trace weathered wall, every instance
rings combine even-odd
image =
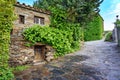
[[[15,12],[17,16],[17,19],[14,23],[13,31],[13,35],[18,35],[16,36],[22,35],[20,33],[22,32],[19,32],[25,28],[32,26],[34,23],[34,16],[44,17],[45,21],[45,25],[49,25],[50,23],[50,18],[49,20],[50,16],[50,15],[38,12],[24,8],[16,6],[15,7]],[[25,17],[25,24],[20,24],[19,21],[19,15],[24,15]],[[21,30],[20,31],[20,29],[21,29]]]
[[[50,15],[46,13],[44,13],[34,10],[34,8],[27,6],[24,4],[19,4],[18,2],[17,7],[15,4],[15,12],[17,16],[17,18],[15,22],[14,23],[13,29],[11,33],[11,38],[10,53],[11,53],[10,56],[11,57],[10,60],[10,64],[15,65],[13,66],[21,65],[33,62],[34,60],[34,54],[35,56],[34,51],[34,46],[32,47],[27,47],[24,45],[28,42],[24,40],[22,34],[22,33],[24,29],[29,27],[33,25],[34,25],[34,16],[44,17],[45,22],[44,23],[45,25],[49,25],[50,23]],[[25,24],[20,24],[19,21],[19,15],[24,15],[25,17]],[[27,7],[29,8],[26,8]]]

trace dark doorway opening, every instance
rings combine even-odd
[[[45,45],[40,46],[42,45],[35,45],[34,48],[34,56],[35,54],[34,58],[34,62],[40,62],[45,61]]]

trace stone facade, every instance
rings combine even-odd
[[[49,25],[50,23],[50,18],[49,20],[50,16],[50,13],[46,11],[46,12],[40,9],[38,9],[28,6],[24,4],[17,3],[15,6],[15,12],[17,16],[17,19],[14,23],[13,33],[12,31],[13,34],[11,35],[17,36],[21,36],[20,32],[21,34],[21,30],[23,30],[25,28],[32,26],[34,23],[35,25],[34,21],[34,17],[36,16],[44,18],[44,25]],[[24,16],[25,20],[24,19],[24,24],[20,23],[19,19],[20,21],[19,17],[20,15]]]
[[[24,45],[28,42],[26,41],[25,41],[22,35],[22,33],[24,29],[29,27],[35,24],[36,23],[39,23],[40,19],[41,18],[42,18],[42,22],[41,26],[44,25],[49,25],[50,23],[50,18],[49,20],[50,14],[48,11],[46,11],[39,9],[34,8],[28,5],[22,4],[21,5],[18,1],[15,5],[15,12],[17,16],[17,18],[15,22],[14,21],[14,26],[11,32],[11,38],[10,53],[11,53],[10,55],[10,59],[9,61],[12,66],[14,65],[14,66],[26,64],[39,61],[51,61],[49,60],[53,59],[53,55],[54,49],[51,47],[44,44],[36,44],[36,45],[31,47],[27,47]],[[35,52],[35,46],[41,46],[36,49],[37,52]],[[42,60],[41,58],[35,59],[37,56],[37,55],[42,57]],[[35,17],[37,16],[38,18],[36,20],[37,20],[39,21],[35,22]],[[40,47],[42,49],[39,49]],[[41,50],[41,52],[38,51]]]

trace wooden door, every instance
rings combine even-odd
[[[42,61],[43,61],[43,56],[42,58],[43,51],[43,47],[41,46],[35,46],[34,49],[34,55],[35,53],[34,60],[35,62]]]

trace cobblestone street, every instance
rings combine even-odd
[[[52,61],[52,62],[42,65],[35,65],[24,71],[17,73],[15,73],[16,80],[120,80],[120,48],[118,48],[116,43],[106,42],[102,41],[104,40],[98,40],[100,41],[96,41],[86,42],[84,46],[81,50],[71,54],[69,54],[63,57],[61,57],[58,59]]]

